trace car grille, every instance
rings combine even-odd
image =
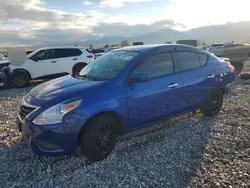
[[[36,109],[37,108],[29,107],[24,105],[20,105],[19,113],[21,120],[22,120],[28,115]]]

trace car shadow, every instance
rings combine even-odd
[[[130,161],[133,161],[133,170],[134,168],[133,176],[138,175],[138,179],[151,187],[158,187],[159,185],[167,187],[185,187],[189,186],[191,178],[196,175],[196,170],[200,168],[202,163],[205,150],[208,142],[212,137],[212,132],[215,121],[215,119],[205,117],[200,115],[191,117],[186,115],[171,123],[163,123],[158,126],[156,132],[148,130],[142,130],[147,132],[141,134],[144,136],[138,136],[141,138],[137,138],[137,133],[132,133],[134,136],[128,136],[128,141],[121,143],[120,148],[115,151],[116,157],[124,162],[130,163]],[[159,180],[153,181],[154,177],[155,176],[159,177]],[[147,165],[147,167],[142,168],[142,165]],[[153,175],[147,175],[151,172]]]
[[[127,182],[136,187],[143,185],[147,187],[187,187],[191,179],[196,173],[196,169],[199,169],[202,163],[205,149],[208,141],[211,137],[215,119],[199,115],[186,115],[145,128],[123,136],[119,138],[117,145],[109,157],[105,160],[93,163],[84,156],[76,154],[67,156],[57,157],[39,157],[34,155],[20,138],[16,142],[8,146],[2,146],[1,157],[4,164],[8,166],[19,165],[24,166],[18,171],[14,168],[3,169],[9,173],[4,173],[3,180],[5,184],[9,186],[17,182],[22,181],[21,185],[31,185],[31,180],[35,182],[48,181],[53,177],[53,182],[61,181],[61,176],[70,177],[73,179],[68,179],[64,186],[74,185],[74,179],[82,173],[90,173],[87,177],[81,176],[83,187],[90,185],[90,181],[94,185],[96,179],[109,187],[122,187]],[[98,166],[98,177],[94,172]],[[50,174],[48,178],[48,170]]]

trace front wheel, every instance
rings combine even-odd
[[[30,81],[30,77],[28,73],[26,71],[22,70],[16,70],[18,71],[14,71],[12,75],[12,81],[13,85],[19,88],[20,88],[24,87],[28,85]]]
[[[211,91],[203,106],[202,106],[200,110],[204,115],[212,117],[216,115],[220,112],[223,102],[223,93],[221,89],[216,89],[212,91]]]
[[[98,161],[103,159],[107,157],[112,151],[116,143],[118,134],[118,123],[115,117],[114,117],[110,115],[102,115],[95,117],[87,123],[81,132],[79,136],[80,136],[78,144],[80,148],[80,152],[87,156],[90,159],[94,161]]]

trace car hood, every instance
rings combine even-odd
[[[97,81],[83,80],[75,78],[70,75],[62,77],[61,77],[41,84],[34,88],[29,92],[31,96],[42,101],[46,101],[47,104],[49,102],[54,103],[58,103],[72,98],[79,97],[83,97],[83,91],[85,91],[88,89],[95,87],[99,87],[103,85],[104,81]]]

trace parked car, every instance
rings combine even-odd
[[[26,53],[28,55],[34,51],[35,50],[27,50]]]
[[[92,50],[87,49],[87,50],[94,58],[95,59],[100,56],[104,53],[105,53],[105,50],[103,49],[90,49]]]
[[[133,46],[141,45],[145,45],[144,44],[143,42],[133,42]]]
[[[188,45],[196,47],[198,46],[198,41],[196,40],[179,40],[175,42],[177,43],[175,44],[181,44]]]
[[[245,45],[237,43],[225,43],[224,45],[218,48],[213,49],[209,50],[209,51],[214,53],[216,56],[221,57],[225,57],[229,58],[232,63],[239,62],[243,63],[243,61],[246,61],[249,57],[250,59],[250,47],[249,45]]]
[[[0,61],[5,60],[5,58],[3,54],[0,54]]]
[[[121,48],[105,54],[86,66],[78,76],[70,75],[55,79],[37,86],[24,96],[20,102],[18,109],[17,125],[26,140],[29,140],[30,146],[34,153],[38,155],[60,155],[74,152],[78,150],[94,161],[103,159],[110,154],[116,143],[118,135],[136,130],[187,112],[192,112],[198,109],[206,116],[214,116],[219,113],[223,102],[223,94],[227,92],[228,87],[235,79],[235,68],[228,62],[224,62],[208,52],[190,46],[178,45],[164,45],[153,45]]]
[[[103,49],[92,49],[91,51],[90,49],[90,53],[95,54],[93,55],[100,53],[104,53],[106,51]]]
[[[203,50],[209,51],[209,46],[199,46],[197,47]]]
[[[111,47],[106,50],[105,53],[109,52],[116,49],[122,48],[122,46],[114,46],[116,47]]]
[[[59,76],[71,73],[78,74],[89,62],[93,60],[93,56],[88,52],[87,52],[85,47],[76,46],[70,47],[72,46],[62,46],[58,47],[49,47],[40,49],[33,52],[28,55],[26,60],[24,64],[20,66],[16,66],[10,65],[12,72],[12,80],[14,85],[18,87],[23,87],[29,84],[30,80],[40,78]]]
[[[115,49],[121,48],[121,46],[115,46],[117,47],[112,47],[108,48],[105,52],[101,53],[97,53],[95,55],[94,53],[95,59],[101,56],[106,53]]]
[[[95,59],[103,55],[105,52],[104,53],[100,53],[94,54],[94,57]]]
[[[11,74],[9,65],[10,63],[5,61],[1,61],[3,62],[0,62],[0,86],[4,86],[2,87],[6,88],[11,85]]]
[[[212,44],[209,48],[209,52],[214,53],[212,54],[218,55],[221,50],[222,52],[223,46],[224,48],[225,43],[216,43]]]

